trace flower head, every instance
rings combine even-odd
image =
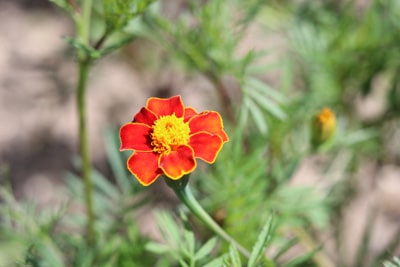
[[[192,107],[185,107],[180,96],[175,96],[165,99],[152,97],[148,99],[146,106],[141,109],[134,117],[133,121],[123,125],[120,130],[121,151],[126,150],[134,150],[127,162],[127,166],[129,170],[138,180],[143,185],[147,186],[153,183],[161,174],[173,180],[177,180],[194,171],[196,167],[196,158],[199,158],[208,163],[213,163],[215,160],[224,143],[229,139],[223,128],[223,123],[219,113],[212,111],[207,111],[199,113]]]
[[[336,129],[336,120],[335,115],[331,109],[327,108],[324,108],[316,114],[313,118],[312,123],[312,138],[311,140],[314,146],[318,146],[322,144],[328,140],[332,137]]]

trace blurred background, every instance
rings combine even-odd
[[[250,137],[256,135],[269,144],[269,156],[283,166],[291,160],[288,155],[293,149],[298,152],[308,144],[308,121],[320,108],[329,107],[336,113],[338,124],[334,145],[319,153],[304,154],[286,181],[290,186],[303,185],[325,189],[335,187],[329,222],[339,222],[344,226],[341,234],[342,242],[339,249],[331,237],[337,234],[334,228],[325,228],[320,237],[333,259],[340,259],[342,266],[365,266],[357,263],[360,247],[367,242],[365,259],[386,250],[387,255],[400,256],[400,110],[400,4],[397,0],[317,1],[248,1],[255,10],[247,10],[248,20],[238,36],[230,40],[219,31],[191,32],[184,27],[188,21],[195,24],[199,19],[186,0],[158,2],[157,8],[165,21],[164,36],[157,31],[158,21],[148,22],[145,29],[134,23],[128,26],[128,32],[138,34],[133,42],[101,60],[95,62],[90,74],[87,96],[90,149],[95,168],[108,177],[113,176],[104,145],[104,133],[129,121],[150,96],[166,97],[181,94],[185,104],[193,106],[198,110],[218,110],[226,117],[228,129],[234,129],[228,114],[240,111],[244,98],[257,102],[257,95],[248,93],[261,82],[268,87],[268,97],[272,99],[262,111],[263,115],[247,106],[252,124]],[[0,182],[4,185],[9,183],[17,199],[32,201],[40,208],[58,205],[68,200],[64,182],[67,173],[77,173],[76,161],[78,156],[77,115],[75,100],[77,69],[73,51],[63,37],[74,35],[74,25],[64,12],[48,1],[2,0],[0,4],[0,122]],[[177,48],[185,36],[210,53],[206,57],[215,64],[191,62],[191,56],[202,50]],[[173,195],[157,182],[148,192],[163,192],[152,205],[172,207],[176,203]],[[141,211],[142,231],[156,236],[155,225],[151,225],[151,206]],[[256,62],[258,66],[246,69],[255,76],[249,77],[238,71],[247,61]],[[221,20],[209,23],[221,23],[219,30],[231,27],[231,22],[224,17],[228,12],[221,15]],[[181,20],[186,22],[175,28],[167,27]],[[198,1],[200,5],[219,1]],[[210,36],[208,48],[204,36]],[[373,216],[373,227],[369,224]],[[162,38],[169,40],[166,45]]]

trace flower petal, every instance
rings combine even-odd
[[[134,118],[134,122],[143,123],[149,126],[152,126],[154,122],[157,118],[155,114],[151,111],[145,107],[143,107],[140,111],[140,112],[135,115]]]
[[[164,154],[160,156],[159,163],[159,167],[161,168],[165,175],[174,180],[176,180],[180,178],[184,175],[192,172],[196,167],[196,162],[194,158],[194,153],[192,149],[187,146],[180,146],[176,151],[172,151],[168,154]]]
[[[222,147],[224,141],[217,135],[210,134],[205,132],[200,132],[195,134],[190,137],[189,145],[194,149],[195,156],[203,160],[208,163],[213,163]]]
[[[184,121],[186,122],[192,117],[195,115],[199,114],[198,113],[193,107],[185,107],[184,114]]]
[[[157,116],[162,116],[175,114],[178,118],[183,116],[184,112],[184,105],[180,96],[173,96],[173,97],[165,99],[157,98],[153,97],[148,99],[146,107],[150,110]]]
[[[120,129],[120,140],[121,144],[120,149],[121,151],[130,149],[138,151],[151,151],[153,150],[150,144],[151,142],[150,135],[151,131],[151,127],[147,125],[140,123],[128,123],[123,125]]]
[[[152,152],[134,152],[130,157],[127,162],[127,167],[129,170],[137,179],[142,185],[147,186],[153,183],[163,172],[158,168],[158,162],[159,154]]]
[[[223,142],[227,142],[229,139],[228,135],[227,135],[223,129],[223,124],[222,119],[218,112],[211,111],[207,111],[194,116],[189,120],[189,126],[191,130],[191,133],[194,134],[198,132],[206,132],[220,136]]]

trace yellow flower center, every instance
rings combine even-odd
[[[171,114],[173,115],[162,116],[157,120],[154,123],[152,127],[153,131],[151,134],[151,144],[153,148],[153,151],[160,153],[168,153],[177,149],[179,146],[188,144],[189,140],[190,129],[188,123],[183,122],[183,118],[178,118],[175,114]]]

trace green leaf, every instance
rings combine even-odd
[[[224,259],[226,256],[226,254],[222,256],[214,259],[203,266],[204,267],[219,267],[224,266]]]
[[[250,114],[253,118],[254,122],[258,129],[262,134],[266,134],[268,130],[268,125],[267,127],[266,119],[263,114],[263,113],[260,109],[257,104],[248,97],[245,97],[244,99],[244,103],[245,107],[249,110]]]
[[[64,40],[69,44],[75,48],[79,51],[83,52],[86,56],[91,59],[97,59],[101,57],[101,56],[100,52],[89,46],[83,43],[78,39],[69,37],[64,37]]]
[[[184,259],[180,259],[179,262],[181,266],[182,267],[190,267],[187,263],[182,260]]]
[[[369,140],[377,136],[377,133],[371,130],[363,129],[362,130],[358,130],[348,134],[344,137],[341,138],[340,143],[344,146],[350,146]]]
[[[384,264],[384,267],[400,267],[400,259],[396,257],[393,257],[393,262],[387,261],[386,261],[382,264]]]
[[[153,242],[148,242],[145,247],[145,249],[156,254],[164,254],[170,252],[170,248],[167,246],[159,243]]]
[[[128,35],[128,36],[120,40],[114,44],[110,45],[99,51],[95,50],[97,52],[95,53],[92,52],[93,58],[98,58],[103,57],[126,45],[130,43],[136,39],[138,37],[135,35]]]
[[[96,170],[92,170],[92,178],[94,187],[101,192],[108,196],[112,199],[117,199],[120,197],[120,193],[112,183],[104,176],[99,172]]]
[[[280,256],[281,256],[285,253],[291,248],[298,243],[298,238],[296,237],[294,237],[283,244],[278,250],[273,258],[274,261],[278,260]]]
[[[281,66],[281,63],[273,63],[275,64],[267,63],[269,64],[260,65],[250,66],[245,70],[250,74],[255,75],[260,74],[264,74],[271,70],[274,70]]]
[[[230,258],[232,262],[232,266],[235,267],[241,267],[241,262],[239,254],[236,248],[233,244],[230,244],[229,251]]]
[[[180,229],[176,223],[173,219],[172,215],[164,211],[156,211],[155,214],[156,220],[164,239],[168,242],[167,243],[175,248],[177,248],[179,243],[181,239]]]
[[[293,267],[298,266],[307,262],[311,260],[315,254],[319,249],[318,247],[317,249],[313,250],[302,255],[297,257],[294,259],[285,264],[284,267]]]
[[[105,133],[105,147],[107,158],[114,176],[118,185],[119,189],[126,195],[130,192],[131,183],[126,170],[125,161],[122,156],[118,148],[117,140],[116,135],[114,130],[108,129]]]
[[[266,223],[263,228],[260,234],[259,235],[258,239],[252,250],[248,264],[248,267],[255,267],[259,259],[263,253],[266,245],[269,240],[270,240],[272,227],[273,216],[271,215]]]
[[[262,88],[252,87],[251,88],[252,84],[247,85],[249,86],[247,90],[247,94],[266,111],[270,113],[277,118],[283,121],[286,117],[286,115],[283,111],[274,101],[269,98],[271,97],[267,95],[267,92],[273,92],[273,90],[269,89],[266,85],[263,91],[259,90]],[[284,100],[280,99],[280,95],[276,93],[271,93],[276,97],[275,101],[283,102]],[[257,80],[253,79],[251,79],[255,81]]]
[[[77,175],[76,175],[72,173],[67,173],[66,176],[65,183],[68,189],[69,189],[69,193],[74,197],[78,198],[82,198],[83,197],[82,186],[83,188],[82,181]]]
[[[51,241],[49,237],[43,237],[43,240],[39,243],[37,247],[40,252],[41,255],[50,266],[55,267],[61,267],[65,266],[63,263],[62,252],[54,245],[52,239]]]
[[[63,0],[48,0],[59,7],[72,14],[73,13],[73,9],[69,3],[67,2],[69,1]]]
[[[210,254],[213,249],[215,246],[217,242],[217,238],[215,237],[214,237],[210,239],[196,252],[195,257],[196,260],[199,260],[205,257]]]
[[[184,235],[185,241],[183,244],[182,251],[184,251],[189,257],[193,257],[195,253],[195,246],[196,242],[195,239],[194,234],[192,231],[184,230]]]
[[[271,98],[279,103],[283,103],[287,102],[287,100],[285,96],[280,93],[275,89],[270,87],[270,86],[263,82],[255,78],[249,77],[246,80],[250,87],[255,90],[262,94],[264,94],[267,96],[271,97]]]

